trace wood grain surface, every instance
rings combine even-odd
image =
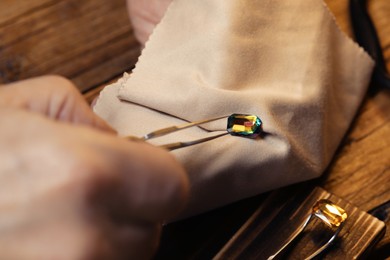
[[[139,56],[139,47],[135,40],[126,12],[125,0],[17,0],[1,0],[0,5],[0,84],[45,74],[59,74],[70,78],[84,91],[103,85],[121,76],[122,72],[131,70]],[[309,189],[317,185],[384,221],[389,227],[390,218],[390,90],[377,90],[369,92],[355,120],[328,169],[321,178],[302,184]],[[165,227],[160,250],[157,255],[156,259],[206,259],[215,255],[256,209],[262,206],[268,195],[264,194],[225,207],[194,218],[188,219]],[[386,63],[390,70],[390,0],[369,0],[369,9],[379,34]],[[326,0],[340,27],[348,35],[353,37],[349,19],[347,0]],[[369,259],[381,259],[390,256],[390,235],[387,233],[370,255]],[[86,95],[91,101],[98,92],[96,88]]]
[[[316,188],[311,192],[295,188],[287,192],[280,190],[271,194],[229,241],[213,259],[266,259],[277,252],[302,225],[306,219],[312,212],[313,205],[320,199],[327,199],[344,209],[348,216],[335,242],[325,251],[320,255],[320,259],[355,259],[362,258],[369,250],[372,244],[382,238],[385,230],[385,224],[369,214],[358,209],[346,201],[331,194],[320,188]],[[330,228],[317,218],[315,216],[300,235],[284,250],[274,259],[304,259],[311,255],[322,246],[326,244],[334,234],[337,228]]]
[[[87,0],[83,1],[73,0],[62,1],[54,0],[0,0],[0,84],[44,74],[57,74],[65,76],[73,80],[79,87],[83,91],[93,88],[121,75],[125,71],[130,70],[134,65],[139,54],[139,48],[133,36],[126,9],[125,0]]]

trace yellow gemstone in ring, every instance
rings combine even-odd
[[[344,209],[336,205],[332,202],[329,200],[324,199],[317,201],[317,203],[313,206],[312,210],[314,215],[322,220],[326,224],[330,227],[332,228],[339,227],[347,218],[347,214]]]

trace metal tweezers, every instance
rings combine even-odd
[[[225,118],[229,116],[223,116],[194,122],[190,122],[185,124],[176,126],[172,126],[154,131],[147,134],[142,137],[126,136],[125,138],[130,140],[141,141],[146,141],[155,138],[167,135],[184,129],[210,122]],[[176,142],[162,145],[158,146],[170,151],[198,144],[212,140],[230,134],[227,132],[223,133],[212,136],[191,141],[183,142]]]

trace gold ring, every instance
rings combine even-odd
[[[299,228],[291,237],[275,254],[271,255],[268,259],[269,260],[275,259],[289,244],[301,234],[308,225],[310,221],[314,217],[318,218],[329,227],[335,230],[335,231],[331,238],[323,245],[313,253],[305,259],[312,259],[321,253],[331,245],[340,232],[347,218],[347,214],[346,211],[329,200],[325,199],[321,199],[313,206],[311,214],[308,216],[304,222]]]

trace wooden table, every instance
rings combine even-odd
[[[101,86],[117,78],[124,72],[132,69],[139,55],[139,47],[133,36],[125,8],[125,0],[87,0],[83,1],[73,0],[1,0],[0,5],[0,83],[6,83],[38,75],[56,73],[72,79],[86,95],[89,100],[97,93]],[[355,120],[327,171],[321,178],[304,184],[308,187],[318,185],[377,217],[390,226],[390,90],[379,90],[368,94]],[[163,232],[162,245],[156,258],[210,258],[221,248],[256,208],[262,204],[268,194],[263,194],[205,214],[167,226]],[[386,0],[371,0],[368,5],[379,33],[387,65],[390,71],[390,2]],[[348,35],[352,36],[347,9],[347,0],[326,0],[340,25]],[[390,235],[386,234],[373,251],[369,258],[382,258],[390,256]]]

